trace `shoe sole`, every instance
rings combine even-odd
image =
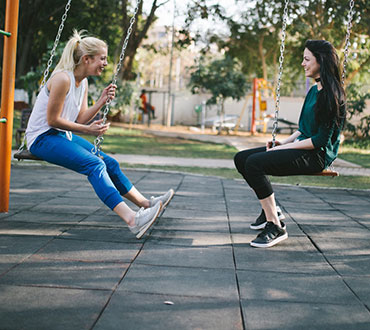
[[[171,195],[170,196],[167,200],[165,204],[163,204],[163,209],[167,206],[172,199],[174,195],[174,190],[173,189],[169,190],[171,191]]]
[[[154,223],[155,221],[158,217],[163,208],[163,204],[157,211],[155,215],[153,216],[152,220],[148,222],[146,226],[142,228],[136,236],[137,239],[141,239],[142,237],[147,231]]]
[[[248,227],[253,230],[257,230],[264,229],[267,223],[268,222],[265,222],[261,224],[257,226],[256,226],[252,224]],[[279,217],[278,216],[279,220],[284,220],[285,218],[285,216],[282,212]]]
[[[285,233],[285,234],[281,236],[275,240],[271,242],[266,244],[258,243],[250,242],[250,244],[252,247],[263,248],[268,248],[273,246],[281,242],[282,241],[286,240],[288,237],[288,233]]]

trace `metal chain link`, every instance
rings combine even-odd
[[[112,79],[112,85],[116,85],[117,81],[117,77],[122,65],[122,63],[124,59],[126,50],[129,40],[131,34],[133,29],[133,25],[134,25],[141,0],[137,0],[136,6],[134,10],[133,16],[131,17],[129,27],[122,47],[120,56],[118,64],[117,64],[115,72]],[[104,139],[103,135],[99,135],[94,141],[94,146],[91,151],[93,154],[97,154],[97,156],[100,156],[100,151],[101,145]],[[111,100],[107,99],[104,110],[103,111],[103,124],[107,123],[106,122],[108,113],[109,113]]]
[[[273,126],[272,135],[272,147],[274,147],[275,143],[278,125],[278,121],[280,106],[280,89],[283,70],[284,54],[285,46],[286,30],[288,14],[288,8],[289,0],[285,0],[284,12],[283,12],[282,35],[280,49],[279,66],[279,70],[276,89],[276,96],[275,109]]]
[[[67,18],[67,14],[70,8],[70,5],[72,0],[68,0],[68,2],[65,7],[65,11],[62,17],[54,43],[49,60],[48,61],[46,70],[44,72],[43,79],[40,86],[40,91],[46,82],[46,80],[49,74],[49,71],[53,62],[53,58],[55,55],[56,49],[58,45],[64,26],[64,24]]]
[[[40,91],[44,85],[49,74],[49,71],[51,67],[57,46],[58,46],[62,31],[63,31],[64,25],[65,22],[67,18],[67,14],[70,8],[72,0],[68,0],[67,4],[66,4],[64,13],[62,16],[61,22],[58,29],[57,35],[55,39],[54,43],[49,60],[48,59],[47,67],[44,72],[43,77],[43,79],[39,88]],[[26,135],[24,134],[21,144],[17,152],[22,152],[25,146]]]
[[[350,37],[352,26],[352,21],[354,13],[354,0],[350,0],[349,5],[349,9],[347,27],[347,28],[344,51],[344,57],[342,75],[342,84],[344,87],[345,83],[346,71],[348,59],[349,50],[350,42]]]

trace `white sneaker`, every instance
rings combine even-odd
[[[130,231],[135,234],[137,239],[140,239],[146,232],[156,220],[159,214],[162,209],[162,203],[163,202],[159,201],[152,207],[146,209],[142,208],[141,207],[135,216],[135,226],[129,226]]]
[[[150,199],[150,207],[154,206],[155,205],[160,201],[162,202],[163,206],[164,209],[169,203],[173,197],[174,195],[174,191],[173,189],[169,189],[165,194],[158,197],[156,197],[152,196]]]

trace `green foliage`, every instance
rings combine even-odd
[[[54,42],[67,0],[55,0],[51,1],[35,0],[20,0],[19,7],[18,32],[17,67],[17,85],[20,77],[25,75],[30,71],[34,71],[43,63],[43,55],[49,56],[49,45]],[[109,47],[109,63],[117,62],[122,45],[121,40],[125,37],[136,1],[111,0],[81,0],[72,1],[60,40],[66,42],[74,29],[86,29],[89,33],[106,41]],[[142,39],[147,35],[147,30],[155,20],[155,11],[166,2],[158,4],[156,0],[150,6],[144,10],[142,4],[138,11],[138,18],[133,28],[132,36],[129,41],[126,53],[128,59],[123,66],[128,69],[120,72],[131,71],[131,65],[125,66],[127,62],[131,62]],[[0,1],[0,21],[4,23],[5,1]],[[0,54],[2,54],[2,43],[0,43]]]
[[[132,98],[135,92],[135,87],[134,89],[133,83],[125,81],[121,84],[117,85],[116,96],[112,103],[113,108],[118,110],[123,114],[127,113],[130,106],[132,102]]]
[[[360,86],[353,84],[347,87],[347,104],[348,120],[345,127],[346,131],[350,133],[354,137],[366,139],[370,139],[370,115],[363,115],[366,108],[366,100],[370,98],[370,92],[365,93],[360,91]],[[360,117],[360,121],[356,126],[349,121],[354,117]]]
[[[191,68],[195,71],[191,72],[190,85],[192,93],[196,94],[202,91],[206,91],[212,94],[211,98],[206,102],[209,104],[216,104],[219,99],[221,99],[222,104],[226,98],[230,98],[239,100],[246,94],[248,86],[245,76],[241,72],[239,63],[230,57],[226,56],[226,57],[209,62],[202,58],[200,60],[198,65]]]
[[[227,16],[221,8],[214,9],[213,5],[209,5],[203,0],[192,4],[189,8],[187,22],[188,26],[203,17],[208,20],[217,19],[227,25],[229,31],[222,34],[216,33],[205,35],[200,33],[195,37],[208,45],[214,43],[229,56],[236,58],[241,62],[243,72],[251,78],[256,77],[262,77],[269,80],[276,80],[280,51],[282,21],[284,1],[256,0],[252,2],[238,1],[239,10],[237,14]],[[306,39],[325,39],[331,42],[338,51],[339,55],[343,61],[343,51],[345,40],[349,7],[349,0],[320,0],[316,1],[298,0],[290,0],[288,10],[287,33],[285,43],[284,65],[282,91],[284,95],[290,94],[296,81],[304,81],[304,74],[301,67],[303,47]],[[351,41],[349,61],[347,67],[347,74],[348,80],[367,84],[370,79],[370,37],[370,20],[368,0],[355,0],[354,5],[353,25],[351,31]],[[208,41],[201,40],[207,37]]]

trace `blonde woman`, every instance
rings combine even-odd
[[[174,195],[174,191],[170,189],[167,193],[159,197],[147,199],[136,189],[120,169],[118,162],[109,156],[101,152],[102,159],[91,152],[93,145],[86,140],[72,132],[87,134],[98,136],[105,133],[109,127],[109,123],[103,124],[103,120],[97,120],[89,123],[108,100],[114,99],[116,86],[111,84],[104,89],[100,97],[93,106],[89,107],[87,102],[88,88],[87,76],[100,76],[107,65],[107,43],[97,38],[83,35],[83,33],[75,30],[65,47],[61,58],[52,75],[40,92],[35,103],[26,132],[27,144],[31,153],[40,158],[51,163],[59,165],[87,176],[99,198],[128,224],[130,230],[140,239],[155,221],[163,208],[168,204]],[[133,211],[123,200],[123,196],[141,208],[137,212]]]

